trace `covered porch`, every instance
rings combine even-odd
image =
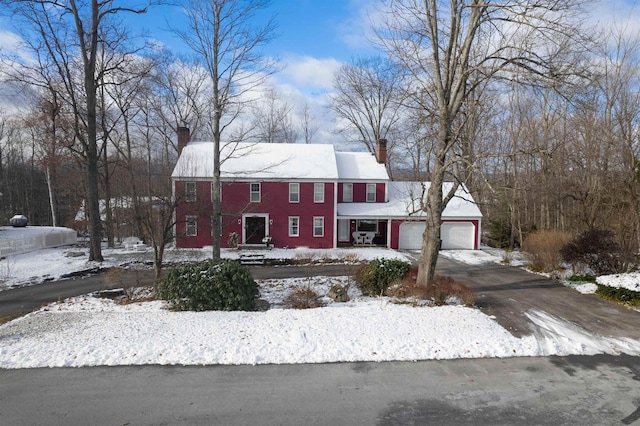
[[[388,219],[363,218],[343,217],[338,217],[337,224],[337,239],[338,247],[361,246],[366,246],[389,247],[389,238],[390,224]]]

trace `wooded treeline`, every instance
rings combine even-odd
[[[555,229],[575,234],[594,228],[613,230],[623,248],[636,252],[640,247],[640,161],[638,125],[640,114],[640,46],[637,35],[613,31],[606,34],[594,33],[586,49],[575,47],[575,71],[562,79],[500,78],[480,82],[467,95],[454,124],[451,164],[446,163],[447,179],[456,179],[467,186],[484,213],[485,242],[504,247],[517,247],[526,235],[534,230]],[[111,243],[121,236],[134,235],[148,239],[155,232],[168,239],[170,231],[169,217],[173,203],[169,177],[177,156],[176,126],[189,126],[194,139],[213,140],[216,132],[211,120],[221,111],[213,106],[215,79],[200,59],[186,60],[156,46],[131,46],[125,33],[104,31],[104,39],[113,41],[97,45],[96,110],[97,161],[104,237]],[[57,63],[43,53],[43,46],[33,42],[28,47],[38,60],[16,66],[16,58],[4,57],[5,84],[21,92],[20,108],[3,108],[0,125],[0,221],[5,224],[13,214],[25,214],[33,225],[79,226],[75,216],[87,195],[87,153],[81,142],[87,124],[78,122],[78,112],[61,87],[84,79],[77,57],[67,56],[68,75],[62,78],[50,69]],[[388,139],[389,172],[395,179],[430,180],[440,126],[430,93],[417,84],[415,72],[386,49],[386,55],[355,59],[337,71],[329,107],[335,115],[335,142],[347,149],[372,149],[375,139]],[[232,84],[229,89],[236,97],[232,106],[226,105],[219,128],[226,129],[220,140],[316,143],[319,122],[306,104],[295,108],[262,80],[247,92],[232,92],[238,88]],[[158,215],[165,217],[159,229],[148,221]],[[233,2],[211,1],[222,6]]]

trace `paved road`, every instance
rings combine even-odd
[[[0,370],[0,424],[5,425],[236,425],[609,425],[640,424],[640,359],[624,356],[596,356],[590,357],[488,359],[408,362],[245,366],[173,367],[154,366]]]
[[[293,365],[184,367],[109,367],[65,369],[0,370],[0,425],[41,424],[155,424],[292,424],[376,424],[380,425],[421,424],[486,424],[561,425],[640,424],[640,358],[624,356],[597,356],[430,361],[411,363],[360,363]],[[500,265],[469,266],[440,258],[438,272],[463,281],[476,291],[479,307],[516,335],[531,334],[531,325],[523,312],[539,308],[598,334],[638,338],[640,313],[601,300],[595,296],[582,295],[547,279],[513,268]],[[36,289],[47,288],[54,301],[68,291],[77,294],[86,293],[96,286],[118,286],[102,275],[91,278],[79,279],[0,293],[0,308],[7,303],[5,297],[20,293],[36,295]],[[302,268],[256,268],[253,276],[264,278],[272,274],[289,277],[294,271],[301,276],[310,276],[320,271]],[[333,267],[334,274],[344,274],[344,266]]]

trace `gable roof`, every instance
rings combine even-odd
[[[425,217],[425,213],[420,210],[420,196],[426,197],[426,193],[431,183],[392,181],[388,184],[388,202],[384,203],[338,203],[338,216],[343,216],[365,218],[404,218],[408,217],[419,219]],[[481,218],[482,214],[472,197],[463,184],[457,190],[454,196],[443,211],[442,218]],[[451,181],[443,184],[443,190],[445,194],[453,187]]]
[[[357,180],[367,180],[371,181],[382,180],[386,181],[389,180],[385,165],[377,162],[374,155],[366,152],[336,152],[335,155],[338,168],[339,179],[348,181]]]
[[[384,164],[379,164],[373,155],[368,153],[336,152],[332,144],[294,144],[272,143],[254,143],[240,142],[221,146],[221,178],[227,180],[285,180],[289,179],[304,180],[389,180]],[[213,175],[213,142],[190,142],[184,147],[172,174],[172,178],[201,179],[210,179]]]

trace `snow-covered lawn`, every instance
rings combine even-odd
[[[528,318],[543,331],[531,336],[516,338],[479,310],[460,306],[422,307],[394,303],[389,298],[366,298],[351,285],[351,301],[344,303],[328,303],[326,307],[307,310],[282,309],[281,301],[290,289],[307,285],[324,295],[333,282],[346,282],[347,277],[314,277],[310,279],[267,280],[259,282],[262,296],[271,303],[273,309],[263,312],[172,312],[165,309],[163,302],[155,301],[120,305],[111,300],[92,296],[83,296],[56,303],[0,326],[0,368],[152,364],[241,364],[411,360],[611,353],[640,355],[640,341],[595,336],[542,312],[528,312]],[[65,257],[65,248],[31,255],[31,272],[35,264],[54,263],[55,256],[67,272],[75,261],[78,268],[85,268],[87,262]],[[480,256],[491,262],[501,262],[500,257],[474,252],[447,252],[457,259],[477,263]],[[405,256],[394,251],[373,249],[353,251],[361,259]],[[312,254],[319,259],[342,255],[335,250],[319,251],[309,250],[304,256]],[[113,251],[105,253],[112,264],[125,263],[125,253]],[[14,277],[27,261],[17,256],[13,263]],[[61,272],[52,267],[47,273],[52,277]],[[296,249],[278,255],[295,255]]]

